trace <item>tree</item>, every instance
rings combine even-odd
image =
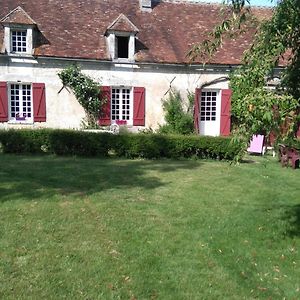
[[[269,135],[271,131],[276,134],[277,140],[288,139],[294,136],[299,119],[300,83],[300,0],[281,0],[277,5],[271,18],[261,23],[257,32],[253,43],[249,50],[244,54],[242,66],[233,72],[230,77],[230,85],[233,91],[232,102],[232,115],[234,127],[234,139],[245,144],[244,150],[253,134],[262,133]],[[253,22],[254,18],[248,1],[238,0],[230,0],[225,7],[227,18],[211,32],[207,40],[193,47],[189,53],[191,58],[202,57],[208,61],[222,44],[224,39],[241,33],[249,22]],[[282,79],[280,85],[274,90],[266,89],[268,80],[273,77],[273,69],[283,60],[287,66],[281,75]]]

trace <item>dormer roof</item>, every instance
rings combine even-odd
[[[21,6],[18,6],[1,19],[0,22],[4,24],[12,24],[31,25],[36,25],[36,23]]]
[[[139,29],[122,13],[108,26],[107,31],[108,32],[117,32],[115,31],[122,32],[128,32],[135,33],[139,32]]]

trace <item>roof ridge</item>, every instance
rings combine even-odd
[[[224,4],[222,3],[215,2],[211,2],[203,0],[158,0],[158,2],[172,3],[177,4],[184,4],[199,5],[220,6],[224,6]],[[252,5],[249,7],[259,9],[273,9],[274,7],[267,6],[261,5]]]
[[[184,4],[199,5],[211,5],[220,6],[224,5],[222,3],[210,2],[205,2],[202,0],[192,0],[194,1],[188,0],[160,0],[159,2],[173,3],[176,4]]]

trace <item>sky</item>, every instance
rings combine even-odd
[[[275,6],[276,2],[276,0],[270,1],[272,0],[250,0],[251,5],[254,6],[267,6],[272,7],[270,6]],[[197,2],[197,1],[200,2],[208,2],[213,3],[211,2],[221,3],[224,1],[222,0],[200,0],[202,1],[196,0],[188,0],[192,2],[194,1]]]

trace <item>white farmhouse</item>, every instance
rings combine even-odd
[[[83,71],[99,82],[109,100],[103,110],[103,114],[99,121],[100,125],[109,125],[120,120],[133,130],[148,128],[157,128],[164,120],[161,102],[171,88],[179,89],[184,99],[189,91],[195,94],[195,125],[200,134],[209,135],[228,135],[230,131],[230,91],[228,87],[228,75],[231,70],[241,63],[242,54],[250,45],[256,28],[251,28],[237,39],[225,41],[224,45],[216,54],[209,63],[204,66],[201,61],[191,62],[186,54],[194,44],[203,41],[216,24],[221,20],[220,5],[213,4],[193,3],[187,1],[115,0],[50,0],[0,0],[0,128],[43,128],[80,128],[85,115],[83,109],[69,90],[63,88],[57,73],[69,65],[75,63],[79,64]],[[270,16],[271,9],[257,8],[253,12],[261,19]]]

